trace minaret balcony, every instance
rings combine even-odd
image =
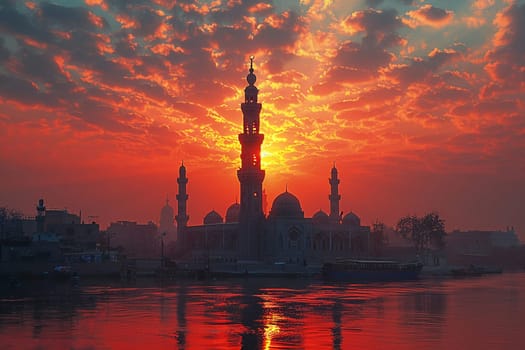
[[[262,144],[262,143],[264,139],[264,134],[239,134],[238,137],[239,141],[242,145],[249,144]]]

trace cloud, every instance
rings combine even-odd
[[[4,38],[0,37],[0,62],[6,61],[9,57],[10,56],[10,52],[9,51],[5,45],[5,41]]]
[[[417,9],[417,10],[406,12],[410,19],[405,22],[412,27],[416,27],[421,25],[425,25],[434,27],[439,28],[444,26],[450,23],[454,15],[453,11],[441,9],[430,4],[426,4]]]
[[[424,58],[416,57],[411,59],[409,64],[401,65],[393,65],[387,75],[404,85],[419,82],[423,82],[429,78],[435,73],[444,65],[461,56],[460,52],[453,49],[446,49],[442,50],[438,49],[434,49]]]
[[[525,80],[525,47],[523,44],[525,41],[525,4],[513,4],[498,13],[494,21],[497,31],[493,39],[494,48],[488,51],[485,57],[486,62],[485,69],[495,81],[503,85],[510,87],[519,87]]]
[[[38,13],[39,18],[51,26],[59,26],[66,30],[75,29],[92,30],[96,30],[99,28],[107,27],[108,24],[104,18],[99,17],[92,12],[83,7],[67,7],[45,2],[40,7]]]
[[[370,9],[354,12],[343,20],[340,27],[343,32],[356,33],[365,32],[360,42],[354,41],[345,41],[338,48],[332,62],[332,66],[325,71],[325,81],[320,82],[316,87],[317,91],[322,86],[328,86],[332,84],[359,82],[364,82],[378,77],[380,68],[388,66],[393,61],[395,56],[389,49],[404,45],[404,41],[396,31],[404,26],[395,9],[384,10]]]

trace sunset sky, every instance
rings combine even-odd
[[[262,168],[266,170],[264,184],[270,207],[274,197],[287,188],[299,198],[307,218],[320,208],[328,212],[328,177],[334,161],[339,169],[342,211],[357,213],[366,226],[378,219],[391,226],[403,215],[439,211],[449,229],[503,229],[513,225],[524,239],[525,223],[525,1],[491,0],[461,1],[390,0],[186,1],[150,0],[70,0],[40,1],[2,0],[0,9],[0,204],[33,215],[38,198],[44,198],[48,208],[66,208],[85,217],[96,216],[103,228],[114,220],[157,221],[167,195],[175,208],[176,180],[181,160],[187,166],[190,224],[200,224],[205,214],[214,209],[223,215],[240,194],[236,171],[240,164],[240,146],[236,136],[242,131],[240,105],[252,54],[262,110],[260,131],[266,135],[262,148]]]

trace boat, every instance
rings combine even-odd
[[[417,279],[422,269],[423,264],[419,262],[402,262],[391,260],[348,259],[340,259],[333,262],[328,262],[323,264],[322,271],[322,275],[325,280],[338,281],[346,281],[350,282],[357,281],[397,281]]]
[[[497,274],[502,273],[502,268],[494,267],[487,267],[472,265],[466,267],[454,268],[449,271],[455,277],[481,276],[487,274]]]

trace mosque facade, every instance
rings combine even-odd
[[[189,198],[186,187],[189,180],[183,163],[179,168],[176,221],[177,225],[177,244],[179,248],[179,255],[185,259],[230,262],[241,260],[284,262],[298,262],[323,261],[337,257],[351,257],[367,255],[369,248],[370,228],[362,225],[358,216],[351,212],[343,217],[339,207],[340,200],[338,171],[334,164],[329,177],[330,193],[328,197],[330,208],[329,214],[319,209],[311,218],[305,217],[299,199],[287,190],[275,198],[267,216],[263,209],[263,183],[266,171],[261,168],[261,146],[265,137],[260,131],[260,113],[263,105],[258,101],[258,92],[252,57],[247,78],[248,86],[244,89],[245,99],[241,106],[243,117],[242,133],[237,136],[241,146],[241,166],[236,173],[240,184],[240,202],[230,205],[224,217],[214,210],[204,217],[202,225],[188,226],[187,202]]]

